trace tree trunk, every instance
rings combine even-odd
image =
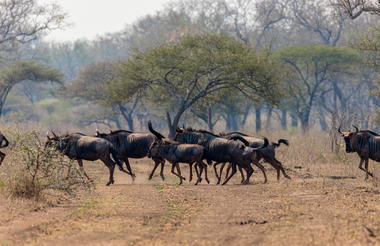
[[[256,106],[255,108],[256,124],[256,132],[259,132],[261,129],[261,106]]]
[[[282,111],[281,109],[281,126],[283,130],[287,130],[287,110],[283,109]]]
[[[322,131],[326,132],[328,129],[328,128],[325,118],[323,114],[321,114],[319,118],[319,120]]]
[[[209,130],[212,132],[213,132],[214,124],[212,120],[212,109],[209,105],[208,110],[208,122],[207,122]]]
[[[241,122],[241,127],[245,128],[244,127],[245,125],[248,117],[251,106],[252,105],[247,105],[244,112],[243,118]]]
[[[129,130],[133,132],[134,130],[133,112],[132,110],[128,110],[127,108],[122,105],[119,105],[119,108],[122,115],[127,122],[129,129]]]
[[[181,107],[174,117],[173,122],[172,120],[169,112],[166,112],[167,116],[167,120],[169,131],[169,139],[174,139],[174,138],[176,134],[176,129],[177,129],[180,118],[184,112],[186,110],[182,107]]]
[[[298,126],[298,119],[296,114],[295,113],[291,113],[290,115],[291,119],[291,126],[297,128]]]
[[[267,113],[266,128],[265,126],[266,130],[270,130],[271,128],[272,112],[273,109],[271,108],[269,108]]]
[[[309,132],[308,131],[310,127],[309,124],[310,110],[304,110],[304,111],[300,113],[301,128],[302,128],[303,133]]]

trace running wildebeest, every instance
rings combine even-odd
[[[112,131],[109,133],[101,133],[97,132],[95,136],[105,139],[111,142],[116,150],[118,158],[125,163],[129,172],[134,176],[135,176],[132,171],[130,165],[128,158],[142,158],[147,157],[151,145],[156,139],[156,135],[149,133],[136,133],[124,130],[118,130],[116,131]],[[163,173],[164,164],[164,160],[154,157],[156,158],[152,158],[155,163],[155,165],[149,177],[149,180],[152,179],[154,173],[159,164],[161,164],[161,170],[160,175],[163,181],[165,179]]]
[[[1,133],[0,134],[0,148],[4,148],[8,146],[9,144],[9,142],[5,136]],[[1,165],[6,155],[6,154],[0,151],[0,165]],[[3,142],[5,142],[4,144],[3,146]]]
[[[239,136],[237,136],[229,140],[216,135],[210,132],[202,130],[197,131],[190,128],[177,128],[176,133],[174,140],[183,143],[195,144],[199,144],[205,147],[205,151],[204,158],[209,164],[212,160],[217,163],[229,162],[233,164],[232,168],[233,168],[231,175],[224,181],[222,185],[225,185],[229,180],[236,172],[236,165],[245,169],[247,173],[247,177],[243,184],[247,184],[249,181],[249,179],[253,172],[250,161],[251,158],[247,158],[243,154],[244,150],[249,144],[248,142]],[[253,163],[260,168],[264,176],[265,180],[267,180],[264,167],[254,160]],[[255,151],[260,148],[251,148]],[[265,142],[268,144],[268,141]]]
[[[281,145],[281,143],[286,144],[284,145],[289,145],[288,140],[284,139],[279,139],[276,143],[272,142],[265,148],[259,149],[256,153],[256,157],[257,157],[256,161],[258,162],[262,159],[269,163],[276,169],[277,173],[277,180],[281,179],[280,178],[280,171],[282,172],[285,178],[291,179],[286,173],[282,165],[282,163],[275,158],[275,149]],[[256,148],[262,146],[264,143],[264,139],[256,138],[245,134],[240,132],[232,132],[228,133],[220,133],[219,135],[224,138],[230,139],[231,137],[240,136],[246,140],[249,144],[249,148],[250,147]],[[220,169],[220,174],[216,176],[220,180],[223,168],[224,168],[225,163],[224,162]],[[228,174],[228,171],[230,167],[226,170]],[[242,171],[241,174],[243,175]]]
[[[169,141],[164,139],[157,139],[150,148],[149,152],[148,157],[156,157],[164,159],[168,161],[172,164],[171,172],[180,178],[180,184],[182,184],[182,180],[185,179],[181,174],[180,168],[178,163],[186,163],[190,165],[196,163],[195,169],[198,178],[195,184],[196,185],[201,181],[201,177],[204,166],[207,170],[207,165],[203,163],[204,147],[200,145],[196,144],[183,144],[176,142]],[[176,166],[177,168],[178,174],[173,171]],[[209,184],[209,182],[206,171],[206,180]],[[200,171],[199,173],[197,167],[199,167]]]
[[[53,131],[53,137],[47,136],[47,141],[45,147],[49,146],[53,146],[71,159],[76,160],[78,163],[85,176],[90,180],[89,176],[85,173],[83,166],[83,160],[94,161],[100,159],[109,169],[110,174],[108,183],[106,184],[107,186],[114,183],[113,173],[114,175],[115,161],[120,170],[126,173],[132,175],[124,170],[121,163],[117,157],[116,151],[113,146],[112,143],[104,139],[84,135],[80,133],[75,133],[61,136],[57,136]],[[111,158],[111,154],[114,160],[114,162]]]
[[[161,142],[166,138],[161,134],[154,130],[152,126],[151,121],[149,121],[148,124],[148,128],[151,133],[155,135],[157,139],[156,141],[162,140],[161,141]],[[190,176],[189,181],[192,181],[192,166],[194,162],[185,162],[189,164],[190,170]],[[204,164],[203,167],[205,170],[205,177],[207,182],[209,183],[209,181],[207,175],[207,164],[206,166],[202,161],[202,164]],[[177,172],[180,173],[180,169],[178,163],[177,166]],[[174,165],[172,165],[172,170],[173,172]],[[202,157],[203,159],[203,154],[204,150],[202,153]],[[156,156],[156,158],[159,158],[159,156]],[[178,176],[177,174],[173,173],[174,174]],[[182,177],[183,179],[185,178],[183,177]],[[197,168],[196,171],[197,173]],[[182,183],[182,180],[181,181]]]
[[[368,171],[368,167],[369,159],[373,160],[380,163],[380,136],[376,133],[372,131],[368,130],[360,130],[355,126],[353,126],[355,129],[354,133],[350,131],[346,132],[342,132],[340,126],[338,131],[344,139],[346,147],[346,152],[349,153],[356,152],[360,158],[359,169],[363,170],[366,174],[365,180],[367,180],[369,176],[373,176],[373,174]],[[362,167],[364,161],[365,163],[365,168]]]

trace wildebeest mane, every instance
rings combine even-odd
[[[235,134],[237,134],[248,137],[249,135],[236,131],[232,131],[234,132],[222,132],[218,134],[221,136],[225,136]]]
[[[234,136],[230,138],[227,139],[234,140],[238,140],[242,142],[245,146],[249,146],[249,142],[242,137],[240,136]]]
[[[122,133],[126,133],[131,134],[129,133],[134,133],[134,132],[126,130],[120,129],[118,130],[113,131],[111,130],[112,131],[108,134],[112,134],[110,135],[115,134]]]

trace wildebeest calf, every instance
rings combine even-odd
[[[200,145],[196,144],[181,144],[177,142],[173,142],[162,139],[159,139],[153,143],[149,151],[148,157],[162,158],[168,161],[172,164],[171,172],[180,178],[180,184],[182,184],[182,180],[185,179],[181,174],[181,172],[178,166],[178,163],[187,163],[191,165],[194,163],[197,163],[195,167],[198,179],[195,184],[196,185],[201,181],[201,177],[204,167],[205,169],[206,180],[209,184],[209,181],[207,175],[207,165],[203,163],[202,159],[204,155],[204,147]],[[177,167],[178,174],[174,172],[174,168]],[[197,165],[201,171],[198,173]]]

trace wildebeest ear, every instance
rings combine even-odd
[[[109,133],[111,134],[112,133],[112,129],[109,129]]]
[[[96,129],[96,136],[99,136],[100,134],[98,129]]]
[[[183,129],[182,128],[178,128],[177,126],[176,132],[181,133],[183,132]]]

